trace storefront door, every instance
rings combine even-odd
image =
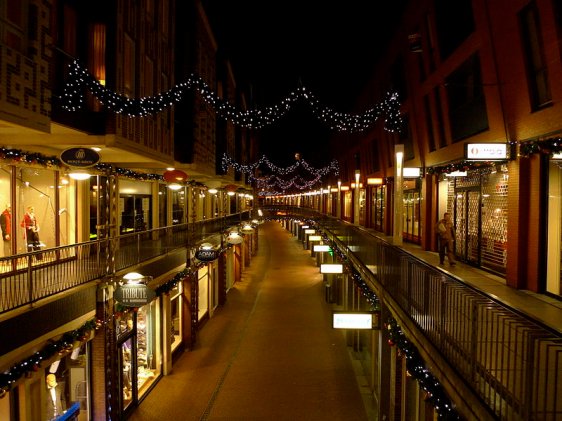
[[[463,188],[461,189],[456,189],[455,200],[455,216],[456,242],[455,251],[458,257],[469,263],[480,265],[481,261],[481,237],[480,233],[481,219],[481,196],[479,188]]]

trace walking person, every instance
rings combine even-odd
[[[456,264],[454,252],[454,243],[455,235],[454,228],[450,213],[446,212],[443,216],[443,218],[437,222],[436,229],[437,233],[439,237],[439,252],[440,264],[444,264],[445,254],[447,254],[448,260],[450,265],[453,266]]]

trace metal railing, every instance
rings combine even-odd
[[[527,316],[435,268],[403,250],[364,230],[307,209],[282,207],[284,212],[303,218],[315,219],[323,231],[351,257],[350,261],[361,266],[361,270],[370,272],[373,287],[384,289],[419,328],[420,335],[432,344],[450,364],[450,368],[459,374],[498,418],[508,420],[562,420],[562,335]],[[269,215],[274,215],[277,208],[269,208]]]
[[[115,259],[115,270],[119,271],[165,254],[177,249],[193,246],[207,237],[221,232],[225,229],[249,218],[249,211],[224,217],[206,220],[193,223],[169,226],[151,230],[121,235],[114,238],[99,240],[47,249],[39,251],[0,258],[0,314],[28,305],[31,305],[37,301],[71,289],[89,282],[112,275],[107,273],[106,256],[109,248],[110,256]]]

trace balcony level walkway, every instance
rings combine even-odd
[[[275,222],[267,222],[260,226],[258,252],[238,283],[229,291],[226,304],[217,310],[201,329],[194,349],[183,354],[175,364],[171,374],[163,378],[129,418],[135,421],[188,420],[307,420],[356,421],[374,419],[368,415],[361,391],[361,377],[356,374],[342,332],[331,328],[331,305],[326,303],[322,276],[308,250],[303,250],[302,243]]]
[[[517,290],[506,285],[505,279],[475,267],[457,262],[453,268],[445,261],[444,265],[439,265],[439,258],[437,253],[422,250],[419,246],[404,243],[403,248],[421,260],[433,266],[437,266],[464,284],[471,286],[500,302],[558,332],[562,334],[562,301],[542,294],[537,294],[527,290]]]

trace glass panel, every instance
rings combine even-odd
[[[149,304],[140,308],[137,313],[137,382],[139,398],[143,396],[161,372],[161,364],[160,345],[158,300],[155,300]]]
[[[173,288],[170,295],[171,295],[171,346],[172,352],[178,347],[181,342],[182,338],[182,298],[181,294],[182,286],[181,281]]]
[[[55,216],[56,208],[55,199],[55,172],[47,170],[30,168],[18,168],[16,191],[18,199],[16,213],[25,241],[18,243],[17,248],[18,253],[24,253],[30,251],[35,251],[45,247],[56,247]]]
[[[121,378],[122,400],[122,408],[125,409],[132,403],[133,397],[133,383],[132,352],[133,338],[130,338],[122,344],[121,349],[122,374]]]
[[[0,227],[2,231],[3,246],[1,256],[8,256],[12,255],[12,241],[16,240],[17,235],[14,236],[13,233],[15,222],[12,217],[11,196],[11,176],[12,166],[2,166],[0,169],[0,208],[2,212],[0,215]]]
[[[199,317],[198,315],[199,320],[208,312],[209,300],[208,293],[209,295],[208,286],[208,267],[204,266],[203,268],[199,269],[198,274],[199,295],[198,300],[199,308],[198,306]]]

